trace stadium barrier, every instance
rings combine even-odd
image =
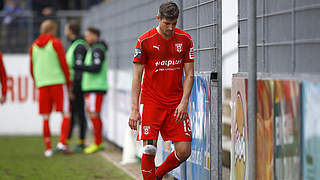
[[[0,135],[42,135],[42,118],[38,113],[37,92],[30,74],[30,63],[29,56],[24,54],[22,55],[8,55],[4,54],[3,57],[4,66],[5,66],[8,78],[7,86],[8,86],[7,96],[7,100],[5,104],[0,105]],[[59,113],[53,113],[50,118],[50,126],[52,134],[58,135],[60,131],[61,117]]]

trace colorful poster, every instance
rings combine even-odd
[[[275,146],[274,150],[275,160],[275,164],[274,168],[275,174],[275,180],[289,179],[293,180],[297,180],[301,178],[300,167],[301,169],[300,152],[301,125],[300,100],[300,83],[296,81],[280,80],[275,80],[274,83],[274,94],[275,98],[274,107],[274,126],[275,124],[274,132],[274,136]]]
[[[257,131],[256,152],[257,150],[256,159],[256,179],[263,180],[273,180],[273,145],[274,141],[273,140],[273,128],[274,108],[273,110],[274,100],[273,81],[269,80],[258,80],[257,83],[257,124],[256,122],[257,127]]]
[[[243,180],[248,178],[248,160],[247,162],[248,154],[248,124],[247,89],[247,79],[243,78],[233,78],[232,81],[232,93],[231,91],[232,109],[231,138],[232,142],[231,151],[231,180]]]
[[[320,175],[320,152],[319,154],[320,148],[320,123],[319,119],[320,115],[320,83],[304,82],[302,84],[302,106],[303,134],[302,143],[303,141],[302,147],[303,169],[303,180],[314,180],[319,179]]]
[[[186,180],[210,179],[210,84],[209,75],[202,75],[200,76],[196,76],[195,78],[192,92],[190,96],[188,109],[192,131],[192,150],[190,158],[186,162]]]

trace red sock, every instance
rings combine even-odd
[[[95,117],[91,119],[92,121],[94,133],[95,139],[95,144],[100,145],[102,142],[102,122],[100,118],[101,117]]]
[[[173,152],[169,154],[169,155],[163,163],[158,167],[156,172],[155,173],[156,176],[160,178],[161,178],[166,174],[172,170],[180,165],[180,162],[178,158],[176,157],[175,152],[174,150]]]
[[[43,138],[46,149],[46,150],[51,149],[51,137],[49,124],[49,120],[47,119],[43,119]]]
[[[70,118],[68,117],[63,117],[61,128],[60,137],[59,142],[65,145],[66,143],[66,141],[68,137],[70,129]]]
[[[155,155],[144,154],[142,155],[141,164],[141,169],[143,177],[143,180],[155,180],[155,163],[154,161]]]

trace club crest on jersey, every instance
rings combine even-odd
[[[146,136],[147,135],[150,133],[149,129],[150,131],[150,126],[143,126],[143,132]]]
[[[179,53],[181,53],[183,49],[183,44],[181,43],[176,43],[175,46],[176,51]]]

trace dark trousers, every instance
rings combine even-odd
[[[78,122],[80,131],[80,139],[83,140],[85,139],[86,133],[87,124],[85,114],[84,99],[84,95],[82,91],[80,89],[82,88],[77,88],[73,91],[75,98],[70,102],[71,106],[71,123],[69,135],[69,139],[71,139],[73,131],[74,125],[75,127],[76,122]]]

